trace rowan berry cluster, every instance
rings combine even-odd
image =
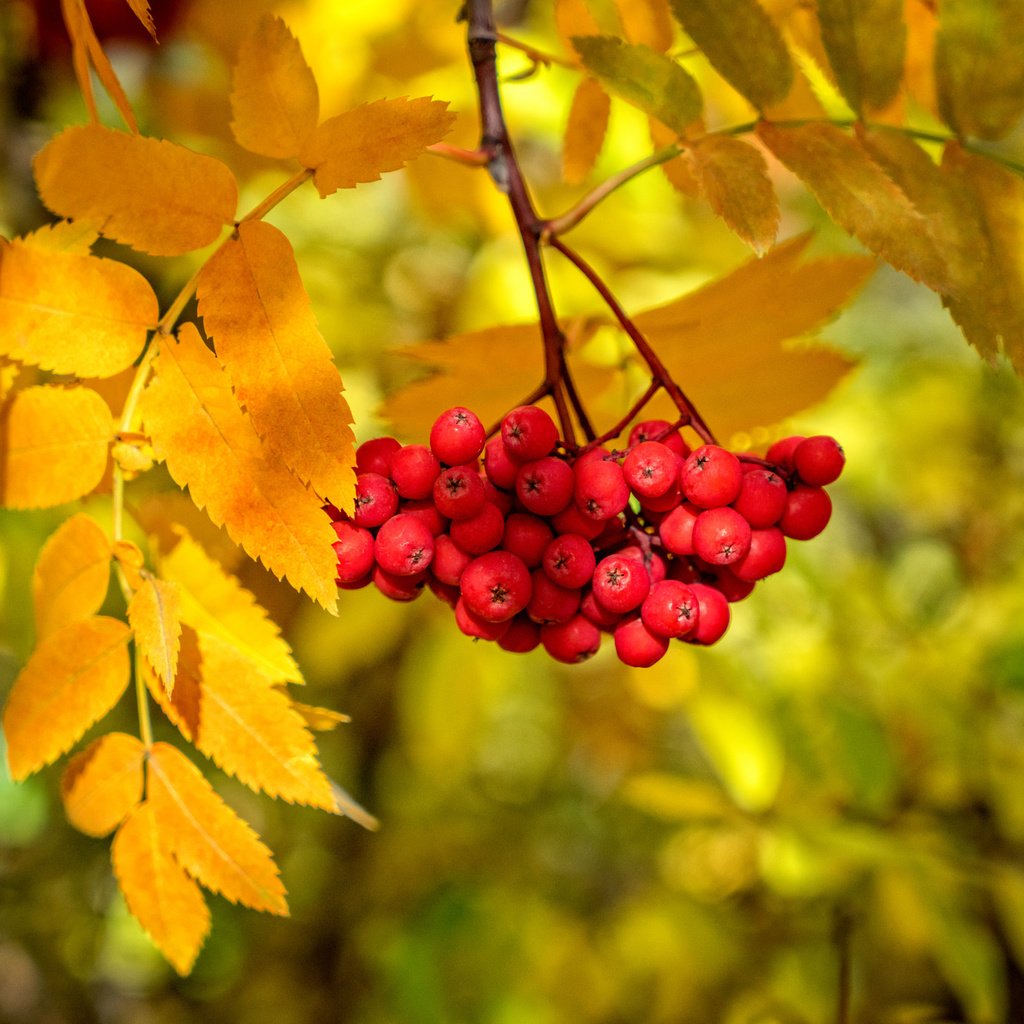
[[[593,445],[571,452],[559,439],[555,421],[537,406],[523,406],[508,413],[489,442],[479,417],[464,407],[449,408],[434,422],[427,445],[402,445],[392,437],[370,439],[357,449],[357,494],[352,517],[327,504],[337,535],[338,587],[351,590],[371,583],[392,600],[413,600],[426,588],[453,607],[457,627],[469,636],[494,641],[509,652],[527,652],[541,644],[553,659],[570,663],[590,658],[610,633],[620,661],[637,668],[652,665],[664,655],[672,638],[706,646],[721,638],[730,621],[730,604],[748,595],[756,582],[782,569],[789,539],[809,539],[825,528],[833,507],[824,486],[838,478],[845,462],[842,450],[831,436],[788,437],[772,446],[764,459],[704,443],[692,451],[677,428],[662,420],[646,420],[633,427],[624,451]]]

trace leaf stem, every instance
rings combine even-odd
[[[279,186],[237,222],[239,224],[250,221],[261,219],[284,199],[313,176],[314,170],[310,168],[304,168]]]
[[[482,150],[469,150],[442,142],[438,142],[428,147],[427,152],[433,155],[441,157],[466,166],[477,167],[484,167],[489,163],[490,155]]]

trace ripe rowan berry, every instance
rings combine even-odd
[[[698,627],[687,639],[691,642],[703,645],[713,644],[726,632],[730,619],[730,613],[728,601],[720,591],[708,585],[694,582],[690,586],[698,604]]]
[[[450,519],[463,519],[472,517],[480,511],[486,501],[486,493],[483,481],[474,465],[456,465],[443,469],[435,481],[433,491],[434,502],[441,514]]]
[[[785,537],[779,528],[752,529],[749,550],[743,558],[731,566],[732,572],[741,580],[756,581],[781,570],[785,562],[787,551]]]
[[[508,628],[503,636],[499,638],[498,643],[501,648],[512,653],[526,653],[533,650],[540,645],[540,626],[521,613],[508,622]]]
[[[400,496],[407,499],[424,499],[431,495],[434,483],[441,470],[439,461],[430,449],[422,445],[413,444],[402,447],[392,454],[390,466],[390,476]]]
[[[815,435],[804,439],[793,450],[793,463],[800,480],[809,485],[822,486],[832,483],[840,476],[845,465],[845,455],[843,449],[833,437],[825,435]]]
[[[781,531],[785,536],[800,540],[807,540],[819,535],[831,518],[832,508],[831,499],[823,488],[799,484],[788,493],[786,509],[778,524]]]
[[[597,563],[594,573],[592,587],[594,595],[599,603],[612,612],[624,613],[640,606],[650,589],[651,583],[646,568],[641,560],[616,553],[606,557]]]
[[[755,465],[744,472],[739,493],[731,506],[746,519],[752,528],[762,529],[775,525],[781,517],[785,508],[788,493],[784,480],[773,470]]]
[[[657,441],[665,445],[682,460],[688,455],[690,450],[678,429],[674,428],[668,421],[661,419],[650,419],[639,422],[633,426],[628,437],[628,447],[647,441]]]
[[[641,668],[651,666],[661,659],[667,651],[669,639],[650,631],[639,615],[625,619],[616,626],[613,632],[616,653],[620,661],[629,666]]]
[[[557,457],[547,456],[523,464],[519,469],[516,480],[516,494],[521,504],[529,511],[537,515],[550,516],[557,514],[569,504],[573,497],[574,477],[572,468],[565,462]]]
[[[490,502],[485,502],[480,511],[473,516],[452,521],[449,531],[451,539],[466,552],[478,555],[491,550],[501,543],[505,527],[505,519],[498,507]]]
[[[558,439],[558,429],[548,413],[537,406],[523,406],[512,410],[503,419],[501,425],[501,438],[509,458],[518,463],[530,462],[548,455],[556,446]]]
[[[673,488],[678,482],[680,459],[664,444],[657,441],[644,441],[633,446],[623,461],[622,470],[627,484],[633,492],[641,501],[660,497]]]
[[[553,537],[551,528],[544,519],[529,513],[513,513],[507,518],[502,545],[503,549],[519,556],[530,569],[540,566],[546,547]]]
[[[357,474],[372,472],[385,476],[389,475],[392,456],[402,447],[395,438],[388,436],[383,436],[367,440],[356,448],[356,470]]]
[[[521,559],[507,551],[492,551],[475,558],[463,571],[460,582],[460,589],[469,609],[488,621],[497,622],[508,620],[527,607],[532,593],[532,585],[529,570]]]
[[[654,584],[641,606],[641,617],[644,623],[651,632],[667,638],[683,637],[695,631],[698,623],[699,613],[698,601],[689,585],[676,580],[666,579]]]
[[[440,462],[450,466],[465,464],[477,459],[483,449],[485,438],[485,429],[476,414],[466,408],[459,406],[446,410],[435,421],[431,429],[429,439],[430,448]]]
[[[434,553],[434,537],[420,519],[407,513],[400,513],[385,522],[378,530],[374,545],[374,556],[377,563],[384,571],[396,576],[409,576],[421,573],[429,567]]]
[[[357,476],[353,520],[359,526],[370,529],[378,527],[394,515],[398,507],[398,496],[391,479],[371,471]]]
[[[732,453],[716,445],[705,444],[691,452],[683,464],[680,474],[680,481],[684,495],[690,502],[703,508],[714,508],[730,504],[738,495],[743,475],[739,459]]]
[[[596,565],[596,555],[590,543],[582,535],[571,533],[564,533],[552,539],[545,549],[542,558],[542,565],[549,578],[560,586],[570,588],[579,588],[591,581]]]
[[[578,460],[575,469],[575,504],[582,514],[594,520],[609,520],[621,513],[628,503],[630,492],[619,463],[602,459],[594,459],[581,465]]]
[[[695,553],[706,562],[716,566],[727,565],[738,561],[750,550],[751,526],[742,515],[729,506],[704,510],[695,519],[693,531],[693,542]]]
[[[596,626],[582,615],[576,615],[567,622],[540,626],[541,642],[549,656],[558,661],[571,664],[585,661],[594,655],[600,647],[601,639],[600,633]]]
[[[532,574],[532,595],[526,609],[529,618],[540,624],[562,622],[567,621],[577,614],[580,605],[581,593],[579,589],[569,589],[552,582],[543,569],[537,569]]]
[[[374,539],[370,531],[351,522],[342,520],[332,523],[338,539],[332,544],[338,557],[337,576],[339,581],[346,583],[353,583],[366,577],[374,565]]]

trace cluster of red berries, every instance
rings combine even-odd
[[[427,447],[381,436],[357,448],[357,490],[352,517],[327,504],[337,534],[338,586],[350,590],[372,583],[390,599],[411,600],[427,587],[453,607],[457,626],[469,636],[494,641],[507,651],[526,652],[541,644],[552,658],[571,664],[595,654],[605,633],[611,633],[619,660],[638,668],[656,663],[674,638],[705,645],[720,639],[730,622],[729,604],[750,594],[755,582],[783,568],[788,539],[809,539],[825,528],[833,507],[824,486],[837,479],[844,465],[843,451],[831,436],[789,437],[772,446],[763,460],[706,443],[692,450],[668,421],[650,420],[635,425],[623,451],[591,446],[569,453],[550,415],[536,406],[523,406],[508,413],[489,442],[478,416],[464,407],[449,408],[434,422]]]

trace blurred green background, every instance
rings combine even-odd
[[[461,636],[438,601],[392,604],[370,590],[343,594],[337,619],[301,601],[206,530],[201,535],[281,622],[309,682],[303,698],[350,713],[354,721],[320,738],[325,768],[382,821],[380,832],[257,796],[203,764],[220,790],[276,851],[293,914],[278,920],[210,898],[215,925],[191,977],[178,979],[127,914],[110,870],[109,843],[80,836],[62,818],[58,765],[16,786],[0,771],[0,1020],[5,1024],[352,1021],[361,1024],[812,1024],[1024,1021],[1024,408],[1019,381],[1004,367],[983,365],[953,328],[935,296],[885,268],[824,336],[861,363],[825,404],[796,416],[785,430],[837,435],[848,453],[832,526],[738,606],[726,638],[709,651],[678,645],[652,670],[624,670],[608,649],[582,667],[558,668],[540,652],[517,657]],[[400,344],[532,316],[532,296],[507,211],[484,175],[426,156],[405,172],[321,202],[312,189],[295,195],[269,218],[286,231],[347,386],[361,440],[388,429],[374,414],[381,398],[409,377]],[[325,115],[378,96],[435,94],[462,113],[453,141],[473,146],[476,114],[454,3],[298,1],[279,5],[318,76]],[[108,27],[108,47],[148,131],[221,155],[244,179],[246,210],[288,173],[241,152],[227,132],[230,59],[261,9],[187,0],[153,4],[161,47]],[[748,253],[706,208],[678,197],[657,170],[617,193],[572,236],[631,310],[665,299],[739,265]],[[84,120],[55,4],[9,0],[1,9],[3,172],[0,230],[8,237],[41,224],[29,158],[57,128]],[[578,193],[559,184],[559,151],[574,75],[558,66],[505,88],[510,123],[543,211],[557,213]],[[32,648],[30,574],[41,544],[69,509],[0,514],[0,699]],[[815,254],[855,250],[790,179],[782,177],[783,237],[816,226]],[[618,104],[600,167],[609,173],[645,153],[646,123]],[[549,3],[520,3],[507,9],[516,36],[556,50]],[[146,270],[166,302],[196,265],[117,253]],[[556,264],[551,271],[560,310],[597,311],[582,281]],[[738,122],[728,97],[708,95],[715,124]],[[135,711],[127,699],[104,725],[136,731]],[[529,63],[512,51],[501,66],[509,76]],[[99,27],[118,2],[89,4]],[[95,497],[86,507],[103,522],[109,502]],[[736,402],[759,382],[737,379]]]

